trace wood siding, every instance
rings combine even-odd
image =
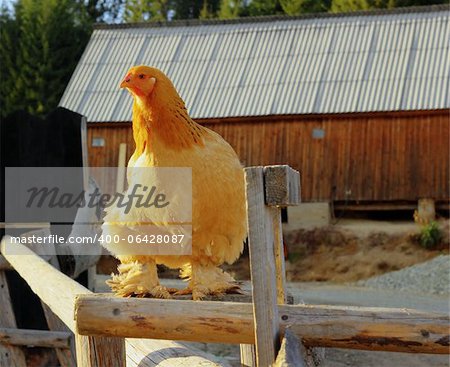
[[[382,201],[414,201],[422,197],[433,198],[439,201],[448,201],[450,196],[449,189],[449,110],[416,113],[330,115],[277,117],[203,121],[203,125],[218,132],[234,147],[245,166],[279,164],[288,164],[301,172],[303,201]],[[117,166],[119,143],[127,143],[127,157],[131,155],[134,148],[130,124],[91,124],[88,129],[90,166]],[[105,147],[91,147],[92,137],[103,137],[106,142]],[[314,128],[325,133],[322,139],[313,137]]]

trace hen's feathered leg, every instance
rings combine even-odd
[[[211,295],[220,295],[239,291],[240,287],[232,276],[216,266],[212,264],[205,265],[194,262],[183,267],[180,272],[180,276],[189,280],[188,286],[186,289],[176,293],[177,294],[188,294],[192,293],[193,300],[200,300],[206,296]]]
[[[118,267],[119,274],[116,275],[112,274],[112,278],[106,282],[115,294],[122,297],[135,296],[141,297],[150,296],[158,298],[171,298],[169,291],[164,287],[160,285],[157,273],[157,269],[155,261],[152,259],[146,259],[145,263],[141,263],[136,261],[121,263]]]

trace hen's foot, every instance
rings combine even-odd
[[[201,300],[208,296],[220,296],[229,293],[242,293],[239,285],[230,274],[215,266],[202,266],[194,264],[183,269],[181,273],[183,278],[189,278],[189,283],[187,288],[175,293],[175,295],[179,295],[192,294],[193,300]]]
[[[111,288],[115,295],[122,297],[131,297],[129,296],[142,297],[171,298],[170,291],[165,287],[160,285],[157,275],[156,264],[153,263],[143,264],[136,262],[120,264],[118,267],[119,275],[112,274],[112,279],[105,281]]]

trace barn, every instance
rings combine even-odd
[[[224,21],[178,21],[163,23],[97,25],[59,105],[87,116],[89,160],[91,166],[117,166],[122,146],[122,158],[131,156],[134,146],[131,127],[131,97],[117,86],[130,66],[140,64],[155,65],[170,77],[186,102],[190,115],[197,121],[221,134],[237,151],[244,165],[289,164],[302,173],[302,201],[332,203],[336,208],[365,209],[413,209],[421,198],[433,199],[437,207],[449,208],[449,96],[449,6],[429,6],[385,11],[291,17],[248,18]]]

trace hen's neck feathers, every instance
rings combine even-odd
[[[167,92],[164,88],[160,88],[144,99],[135,96],[133,106],[133,135],[136,145],[136,153],[141,154],[146,150],[153,151],[156,142],[161,143],[166,147],[175,150],[180,150],[197,146],[203,146],[203,136],[205,129],[190,118],[186,109],[184,102],[175,90]]]

